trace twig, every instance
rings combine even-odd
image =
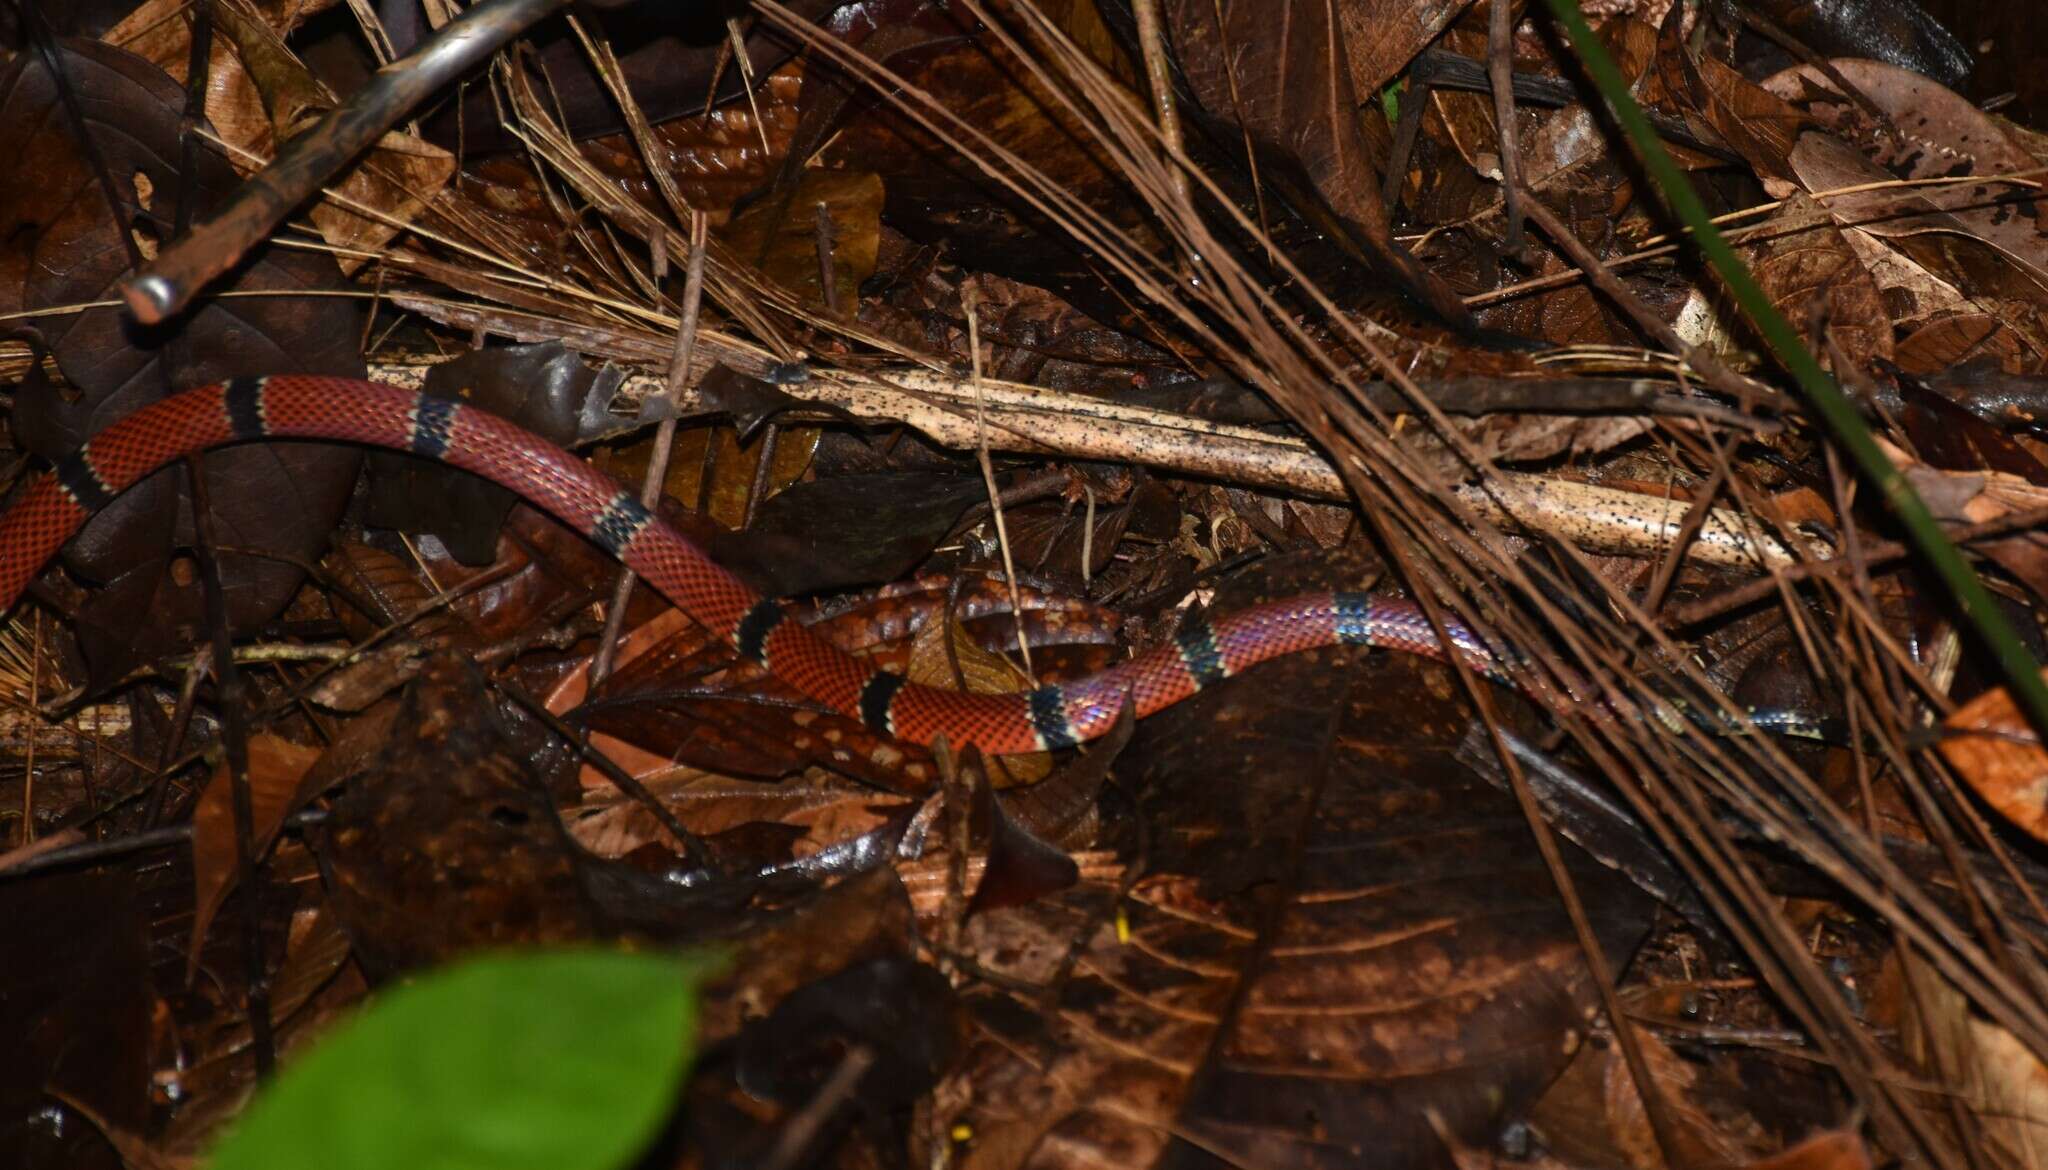
[[[489,685],[522,707],[558,737],[575,749],[584,761],[594,767],[625,795],[648,810],[682,850],[686,862],[694,867],[709,868],[713,855],[702,839],[682,824],[671,809],[660,801],[640,780],[589,741],[589,736],[580,734],[544,703],[508,678],[492,678]]]
[[[171,765],[178,755],[195,709],[198,688],[210,671],[213,658],[213,646],[209,643],[198,648],[184,680],[173,712],[169,734],[158,759],[148,801],[142,823],[145,828],[152,828],[160,823],[171,776],[175,770]]]
[[[877,1058],[869,1047],[856,1045],[847,1050],[833,1071],[811,1099],[783,1126],[767,1156],[760,1163],[762,1170],[790,1170],[800,1164],[823,1127],[853,1093]]]
[[[239,920],[241,924],[249,1016],[258,1079],[267,1079],[274,1070],[276,1054],[269,1009],[269,989],[261,943],[259,886],[248,750],[248,713],[240,673],[235,664],[224,589],[216,549],[207,486],[200,458],[193,456],[185,460],[190,495],[188,499],[197,535],[195,551],[203,584],[205,612],[212,643],[233,818],[237,886],[241,892]]]
[[[1720,493],[1730,470],[1726,454],[1719,444],[1708,440],[1717,458],[1707,483],[1698,491],[1680,526],[1680,534],[1672,555],[1661,558],[1651,584],[1645,595],[1642,607],[1653,612],[1659,608],[1676,576],[1682,558],[1680,554],[1704,522],[1713,501]]]
[[[1528,197],[1523,187],[1519,153],[1513,78],[1513,30],[1512,7],[1508,0],[1489,0],[1488,70],[1497,127],[1497,141],[1506,219],[1503,249],[1509,256],[1520,259],[1526,251],[1523,223],[1523,206]]]
[[[289,214],[425,98],[461,76],[566,0],[486,0],[451,21],[410,55],[382,69],[347,102],[330,111],[317,125],[287,141],[267,168],[244,183],[211,219],[162,251],[123,286],[123,296],[138,321],[153,326],[182,311],[203,287],[235,266],[247,252],[266,238]]]
[[[32,733],[27,740],[24,767],[21,840],[24,845],[33,843],[35,839],[34,805],[36,770],[36,738]],[[39,608],[35,613],[29,668],[28,708],[32,712],[36,711],[40,698],[39,690],[42,649],[42,613]]]
[[[659,506],[673,449],[678,419],[677,403],[685,387],[695,346],[702,299],[708,221],[701,210],[690,211],[690,237],[681,320],[664,390],[664,402],[669,408],[658,425],[651,455],[641,486],[640,502],[652,511]],[[610,673],[636,576],[632,569],[622,567],[607,611],[604,630],[590,667],[590,684],[594,687]]]
[[[1643,304],[1581,240],[1537,199],[1532,196],[1524,200],[1523,210],[1576,266],[1584,270],[1589,281],[1624,311],[1645,333],[1670,352],[1680,355],[1710,386],[1741,404],[1760,403],[1782,410],[1790,404],[1783,395],[1735,373],[1704,347],[1693,345],[1683,340],[1669,324]]]
[[[0,856],[0,882],[66,866],[95,863],[145,850],[186,843],[193,837],[194,825],[189,823],[153,829],[105,840],[85,840],[81,831],[72,828],[45,840],[55,847],[14,850]],[[287,827],[302,828],[321,824],[329,817],[325,809],[305,809],[291,814],[284,822]]]
[[[775,153],[767,137],[765,122],[761,115],[756,95],[757,82],[755,73],[737,17],[731,17],[725,22],[734,61],[739,66],[752,118],[758,134],[764,158],[772,158]]]
[[[1026,675],[1036,680],[1029,643],[1022,620],[1024,609],[999,489],[990,456],[986,425],[985,399],[982,394],[982,364],[979,347],[977,306],[971,295],[964,304],[969,335],[969,347],[975,391],[976,456],[983,477],[1012,605],[1012,623]]]
[[[1142,58],[1157,120],[1159,134],[1168,151],[1166,158],[1168,180],[1178,206],[1192,207],[1190,188],[1186,174],[1172,160],[1181,153],[1183,136],[1167,53],[1158,0],[1132,0]]]
[[[1835,576],[1849,569],[1847,561],[1829,560],[1805,561],[1776,568],[1771,575],[1677,607],[1667,614],[1667,624],[1674,629],[1692,625],[1775,595],[1781,582],[1794,582],[1818,576]],[[2048,523],[2048,507],[2013,512],[1984,522],[1950,528],[1948,538],[1959,545],[2017,533]],[[1906,558],[1911,550],[1901,542],[1883,541],[1866,545],[1865,564],[1872,568]]]
[[[835,317],[843,316],[836,276],[834,226],[827,203],[821,200],[814,203],[814,237],[817,256],[822,300],[828,312]]]

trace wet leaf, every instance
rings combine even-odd
[[[1913,0],[1752,0],[1756,10],[1783,26],[1814,51],[1826,57],[1870,59],[1920,73],[1947,86],[1958,86],[1973,68],[1972,56],[1959,39]]]
[[[1346,0],[1334,6],[1347,51],[1350,79],[1355,93],[1373,95],[1395,78],[1414,57],[1438,38],[1474,0]]]
[[[969,505],[987,495],[982,480],[955,475],[908,472],[845,476],[796,484],[761,504],[749,529],[717,540],[712,549],[723,564],[746,573],[772,595],[801,595],[898,579],[926,560]]]
[[[849,308],[858,302],[859,288],[875,270],[884,190],[882,180],[872,173],[811,168],[804,170],[793,191],[769,195],[736,216],[721,234],[732,255],[757,267],[772,280],[817,304],[834,304]],[[829,301],[821,284],[820,242],[829,249],[836,286]],[[817,209],[823,207],[830,228],[822,241],[818,227]]]

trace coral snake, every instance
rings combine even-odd
[[[809,698],[888,737],[1007,754],[1070,746],[1108,732],[1127,700],[1141,718],[1262,661],[1302,650],[1341,644],[1381,647],[1441,659],[1453,653],[1483,676],[1513,685],[1484,644],[1467,628],[1448,622],[1442,639],[1415,603],[1346,592],[1307,594],[1244,609],[1212,621],[1189,619],[1171,641],[1091,677],[1013,694],[967,694],[926,687],[866,665],[793,621],[780,603],[760,596],[599,471],[540,437],[481,409],[395,387],[343,377],[283,375],[235,379],[170,396],[107,427],[26,490],[0,520],[0,613],[10,608],[44,565],[96,510],[159,467],[196,452],[234,443],[280,439],[320,439],[374,445],[442,461],[499,483],[587,536],[695,620]]]

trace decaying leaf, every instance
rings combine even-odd
[[[188,975],[197,969],[200,949],[216,911],[233,887],[238,867],[232,778],[225,762],[217,766],[199,797],[193,819],[192,855],[195,891],[195,912],[188,958]],[[322,753],[320,749],[297,744],[268,733],[251,736],[248,742],[248,784],[251,816],[250,839],[251,856],[259,858],[269,849],[291,808],[302,779]]]
[[[1087,884],[1065,897],[985,916],[969,926],[978,961],[1029,987],[1055,979],[1069,947],[1080,948],[1068,982],[1048,984],[1036,999],[983,1005],[993,1039],[972,1069],[976,1097],[960,1120],[977,1135],[966,1165],[1170,1164],[1176,1140],[1245,1165],[1411,1165],[1436,1160],[1442,1145],[1425,1114],[1432,1109],[1463,1142],[1480,1141],[1500,1108],[1515,1108],[1559,1070],[1583,1037],[1590,1001],[1578,955],[1512,802],[1450,756],[1464,725],[1454,688],[1435,669],[1398,656],[1364,663],[1314,655],[1266,665],[1146,722],[1123,759],[1147,793],[1148,869],[1119,901],[1116,888]],[[1572,868],[1606,944],[1626,951],[1643,928],[1635,896],[1602,870]],[[1034,1031],[1017,1031],[1016,1007],[1048,1003]]]
[[[309,4],[272,5],[263,12],[250,0],[220,0],[213,10],[216,23],[208,76],[207,117],[234,153],[229,160],[245,170],[254,170],[285,141],[335,104],[335,97],[293,54],[283,40],[312,12]],[[355,271],[418,216],[456,173],[454,155],[407,132],[391,131],[373,145],[361,161],[327,186],[337,192],[315,204],[309,216],[336,253],[344,273]],[[107,40],[148,58],[183,84],[190,56],[190,25],[179,0],[147,0],[107,34]]]
[[[309,295],[338,288],[335,262],[314,252],[259,248],[221,290],[267,295],[208,300],[168,329],[135,331],[107,301],[131,267],[131,248],[169,236],[181,197],[202,214],[237,181],[234,172],[212,152],[194,151],[195,174],[177,174],[184,93],[162,71],[138,57],[93,41],[64,43],[56,57],[85,105],[91,148],[73,142],[55,85],[38,53],[17,54],[0,83],[0,156],[16,161],[0,175],[0,269],[18,282],[0,289],[0,303],[38,309],[85,304],[104,306],[53,317],[40,327],[70,386],[30,384],[17,393],[10,424],[17,445],[48,460],[62,457],[109,424],[170,392],[236,376],[284,371],[360,377],[360,310],[345,297]],[[154,474],[95,515],[66,548],[66,564],[101,588],[83,607],[81,634],[97,686],[110,685],[144,662],[196,640],[202,609],[198,573],[175,553],[196,543],[182,468]],[[347,498],[359,462],[355,450],[320,444],[241,446],[204,456],[215,539],[236,549],[220,556],[231,628],[250,632],[281,610],[303,577],[299,565],[317,558]],[[95,156],[123,181],[103,189]]]
[[[2042,749],[2027,717],[2020,712],[2005,689],[1997,688],[1986,692],[1951,714],[1943,725],[1948,733],[1937,745],[1943,756],[1983,799],[2014,825],[2040,840],[2048,840],[2048,750]]]
[[[1756,277],[1781,311],[1819,352],[1827,352],[1813,333],[1817,325],[1850,363],[1849,371],[1872,370],[1874,359],[1893,358],[1892,334],[1881,291],[1824,209],[1807,197],[1796,195],[1761,225],[1752,265]]]

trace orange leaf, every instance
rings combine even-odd
[[[1837,1130],[1817,1133],[1777,1154],[1749,1163],[1747,1170],[1869,1170],[1873,1163],[1869,1152],[1858,1133]]]
[[[2039,839],[2048,840],[2048,750],[2043,750],[2025,716],[2019,712],[2007,692],[2001,688],[1986,692],[1952,714],[1943,725],[1952,733],[1938,744],[1943,756],[1978,794],[2015,825]]]

